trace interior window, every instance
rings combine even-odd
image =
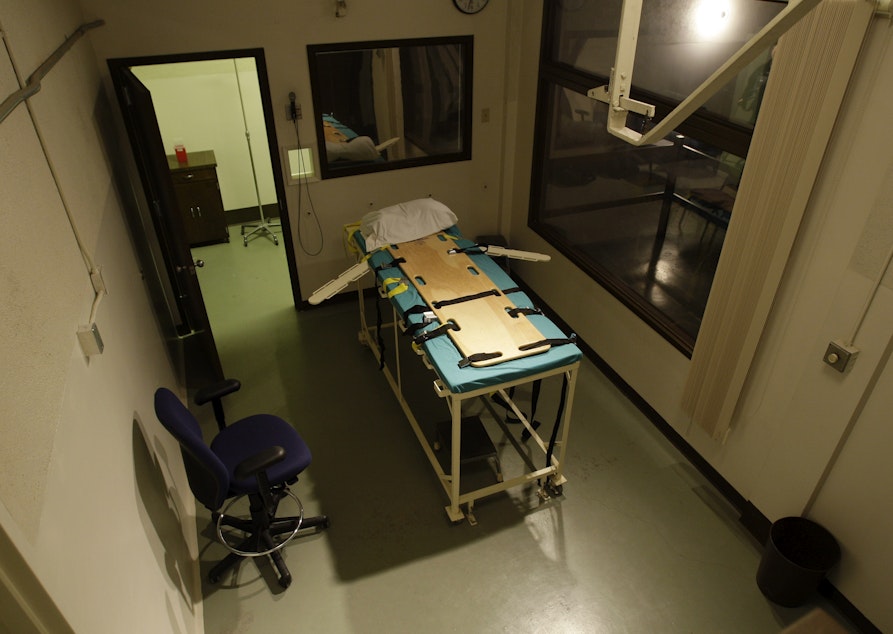
[[[679,128],[654,145],[635,148],[606,131],[607,105],[586,96],[587,89],[606,84],[614,57],[621,6],[620,0],[602,2],[546,3],[532,190],[530,226],[687,354],[693,349],[730,218],[748,147],[771,60],[769,50]],[[785,5],[761,0],[704,0],[710,9],[725,8],[704,17],[702,0],[655,0],[644,3],[632,97],[655,104],[659,121],[780,10]],[[628,125],[643,133],[654,123],[631,114]],[[707,19],[714,20],[710,29],[699,25]]]

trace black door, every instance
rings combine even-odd
[[[194,262],[188,245],[184,223],[178,212],[176,197],[150,92],[126,65],[113,64],[111,59],[109,66],[148,206],[163,262],[163,273],[168,277],[170,292],[169,302],[176,329],[172,347],[176,359],[182,362],[182,378],[188,387],[197,387],[222,378],[223,372],[196,274]]]

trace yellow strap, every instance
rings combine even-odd
[[[343,225],[343,245],[346,253],[348,254],[352,253],[358,255],[360,252],[359,248],[353,240],[353,236],[356,231],[360,229],[361,224],[360,222],[356,222]]]
[[[391,298],[399,294],[408,290],[408,287],[402,278],[393,277],[391,278],[387,278],[381,282],[382,289],[386,291],[387,295],[387,298]],[[398,285],[389,290],[386,288],[393,283]]]

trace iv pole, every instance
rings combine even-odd
[[[271,229],[282,226],[278,223],[268,223],[265,217],[263,209],[258,185],[255,164],[251,144],[250,137],[237,65],[236,64],[237,60],[233,59],[234,68],[239,95],[242,116],[245,129],[245,135],[248,149],[259,213],[260,218],[258,223],[248,224],[241,225],[241,231],[244,245],[246,248],[250,237],[256,234],[265,235],[273,241],[274,245],[278,245],[278,238]],[[245,233],[246,228],[252,229],[249,233]]]

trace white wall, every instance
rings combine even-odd
[[[160,0],[150,3],[123,3],[112,0],[80,0],[89,18],[104,18],[109,24],[92,38],[100,65],[108,58],[262,47],[265,53],[280,147],[296,145],[294,126],[285,117],[289,92],[295,92],[304,114],[299,127],[302,143],[316,146],[306,48],[307,44],[470,34],[475,35],[472,161],[325,180],[310,185],[310,193],[322,230],[324,246],[319,256],[306,256],[296,240],[299,222],[307,249],[312,252],[320,245],[314,217],[304,214],[298,219],[298,187],[288,186],[286,203],[290,211],[301,290],[304,297],[352,264],[342,248],[341,231],[344,224],[357,221],[368,211],[430,194],[456,211],[465,234],[472,236],[496,231],[501,192],[502,155],[501,150],[504,83],[506,3],[491,3],[486,10],[474,16],[463,15],[449,2],[419,2],[415,0],[374,0],[350,3],[347,17],[335,18],[334,1],[300,2],[273,0],[260,7],[236,0],[179,2],[175,0]],[[480,110],[490,108],[490,123],[480,123]],[[309,201],[305,191],[303,205],[306,210]]]
[[[335,19],[333,2],[268,2],[261,7],[239,1],[122,3],[112,0],[0,0],[0,24],[22,76],[27,77],[80,23],[103,18],[107,25],[89,32],[45,79],[42,90],[29,101],[48,148],[45,156],[24,105],[0,126],[1,206],[5,229],[0,236],[0,290],[5,298],[0,311],[8,337],[1,338],[3,398],[0,402],[4,441],[0,447],[0,524],[76,632],[200,632],[202,626],[194,513],[176,445],[161,431],[152,411],[152,393],[159,384],[173,387],[175,379],[145,291],[110,173],[123,157],[107,153],[102,135],[118,115],[106,64],[108,58],[264,47],[282,147],[295,145],[294,130],[284,116],[288,93],[295,90],[305,113],[300,128],[304,144],[315,142],[306,53],[307,43],[465,34],[475,34],[474,141],[472,161],[330,180],[312,185],[313,200],[324,231],[325,247],[319,257],[307,257],[297,248],[301,287],[305,295],[344,269],[348,261],[341,248],[341,227],[369,210],[430,194],[453,207],[469,235],[495,232],[500,202],[502,116],[506,5],[497,2],[477,17],[462,16],[450,3],[420,3],[410,0],[351,3],[348,18]],[[96,321],[106,346],[104,354],[86,361],[76,343],[75,329],[88,318],[94,293],[50,172],[51,165],[59,176],[60,188],[90,255],[101,267],[110,293],[100,304]],[[18,88],[6,53],[0,59],[0,96]],[[297,210],[297,188],[289,188],[287,206]],[[481,108],[490,109],[491,123],[479,124]],[[313,230],[312,218],[305,217],[305,233]]]
[[[0,23],[25,77],[79,22],[102,17],[108,25],[90,33],[48,78],[32,105],[50,151],[44,157],[25,111],[20,109],[0,126],[3,193],[0,204],[7,227],[0,252],[4,298],[3,324],[18,337],[3,339],[5,367],[0,522],[77,631],[116,631],[122,621],[152,631],[198,631],[202,618],[189,562],[195,543],[175,447],[158,431],[151,409],[151,390],[173,380],[128,241],[109,176],[109,163],[98,137],[97,113],[106,58],[258,47],[265,49],[281,145],[294,145],[293,131],[283,114],[288,92],[295,91],[305,112],[300,133],[305,143],[313,140],[306,43],[474,33],[476,37],[473,161],[337,179],[314,184],[312,193],[327,244],[318,258],[297,252],[303,295],[343,270],[348,261],[341,252],[341,226],[374,208],[429,193],[454,208],[467,235],[510,230],[513,246],[554,253],[553,263],[518,267],[526,281],[669,422],[770,519],[801,512],[813,496],[842,432],[851,421],[854,429],[811,510],[844,541],[845,558],[833,580],[880,628],[893,629],[889,608],[869,594],[870,587],[888,588],[889,549],[878,546],[891,531],[893,507],[860,495],[839,503],[850,486],[865,486],[864,468],[885,463],[884,400],[889,375],[883,372],[893,301],[885,284],[856,343],[864,350],[849,375],[834,375],[820,361],[826,342],[848,332],[871,284],[871,267],[893,239],[877,230],[890,216],[891,121],[883,105],[892,98],[890,29],[877,24],[869,51],[877,61],[863,64],[817,188],[726,446],[715,445],[681,416],[678,404],[689,361],[526,228],[542,1],[494,3],[474,18],[460,15],[449,2],[421,3],[413,0],[349,2],[349,17],[335,19],[333,2],[268,2],[262,8],[236,0],[138,3],[81,0],[85,15],[78,15],[75,0],[1,0]],[[59,174],[63,193],[110,289],[97,319],[107,352],[87,363],[78,350],[73,331],[88,316],[92,293],[48,170],[51,161]],[[89,525],[95,495],[116,514],[110,525]],[[0,95],[16,88],[8,59],[0,59]],[[288,207],[297,209],[297,188],[288,189]],[[70,572],[101,583],[74,583]],[[490,123],[479,123],[483,107],[490,108]],[[861,515],[871,520],[871,529],[861,527]]]
[[[150,91],[165,150],[170,155],[178,139],[188,152],[213,150],[217,161],[217,175],[224,208],[226,211],[257,207],[259,190],[262,205],[273,204],[277,201],[256,69],[253,58],[240,58],[133,67],[134,73]],[[246,138],[246,122],[251,144],[250,155]],[[235,68],[239,68],[239,78],[236,82]],[[255,187],[254,173],[257,177],[257,191]]]
[[[511,201],[511,238],[513,246],[553,253],[549,267],[521,263],[516,267],[527,282],[653,407],[746,498],[771,520],[805,511],[839,536],[845,556],[832,578],[839,589],[882,630],[893,629],[893,606],[877,595],[886,593],[893,557],[887,539],[893,531],[893,504],[889,504],[889,412],[881,404],[890,373],[882,374],[893,321],[893,284],[888,274],[855,342],[862,351],[851,371],[842,376],[823,364],[822,356],[828,341],[849,336],[893,240],[893,126],[888,107],[893,94],[893,34],[888,20],[876,18],[816,186],[733,423],[732,433],[724,446],[713,441],[680,411],[680,398],[690,362],[527,227],[537,53],[542,3],[528,3],[518,32],[529,45],[521,48],[513,195]],[[851,442],[844,441],[841,461],[833,462],[834,451],[850,423],[854,428]],[[867,488],[849,493],[848,486]],[[821,488],[828,470],[827,491]]]
[[[197,556],[193,503],[180,492],[188,491],[179,461],[167,461],[179,451],[154,418],[151,395],[158,385],[174,386],[174,377],[140,274],[109,167],[120,159],[108,151],[111,106],[106,100],[88,34],[44,77],[41,90],[0,124],[0,214],[5,229],[0,233],[0,316],[6,336],[0,338],[0,429],[0,526],[75,632],[200,632],[202,615],[193,563]],[[0,96],[4,98],[18,88],[13,66],[26,78],[85,20],[73,0],[4,1],[0,3],[0,26],[8,46],[0,54]],[[77,230],[87,254],[101,269],[109,294],[98,307],[96,322],[105,345],[104,354],[86,360],[74,334],[88,320],[94,295],[87,268],[74,236]],[[39,592],[28,596],[38,614],[50,611]]]

